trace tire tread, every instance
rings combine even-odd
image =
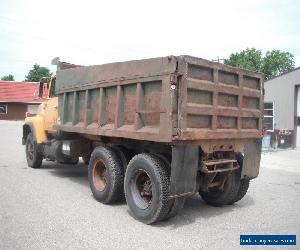
[[[120,200],[124,194],[123,185],[124,181],[124,177],[120,161],[114,151],[110,148],[106,146],[100,146],[95,148],[91,155],[89,166],[89,178],[90,184],[94,197],[99,201],[105,204],[109,204],[114,203]],[[110,177],[111,189],[108,194],[104,199],[98,197],[95,191],[97,190],[93,190],[92,184],[92,172],[93,164],[94,160],[101,155],[105,157],[107,162],[107,164],[110,169],[111,174],[109,175]]]
[[[148,163],[148,166],[151,166],[152,169],[159,185],[159,189],[161,190],[161,195],[159,198],[159,203],[154,215],[153,216],[142,220],[145,224],[151,224],[163,220],[167,215],[169,211],[169,186],[170,180],[169,172],[165,163],[165,162],[158,157],[154,155],[146,153],[142,153],[133,157],[129,163],[127,171],[133,166],[137,160],[142,160]],[[125,175],[125,183],[127,183],[127,179],[132,176]],[[129,193],[125,192],[125,195],[127,202]],[[134,215],[134,211],[133,212]]]
[[[230,182],[228,189],[222,192],[223,191],[217,191],[220,193],[208,192],[200,192],[200,194],[203,200],[208,204],[214,206],[220,207],[228,204],[236,198],[239,188],[239,174],[237,171],[233,171],[228,178],[229,179],[225,182],[230,181],[231,183]],[[227,185],[226,183],[224,184]]]
[[[242,199],[243,199],[243,198],[246,194],[249,188],[250,182],[250,180],[245,179],[241,179],[243,180],[240,180],[240,187],[237,195],[235,199],[234,198],[234,202],[236,202]]]
[[[43,159],[43,155],[42,155],[37,151],[37,147],[36,143],[33,138],[34,136],[32,132],[30,132],[27,136],[26,142],[26,146],[25,150],[27,150],[27,143],[30,139],[31,140],[34,146],[35,154],[33,161],[31,162],[32,163],[28,162],[27,155],[26,155],[27,162],[29,167],[36,169],[41,168],[42,163]],[[27,152],[25,153],[27,154]]]

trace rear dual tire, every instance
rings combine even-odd
[[[178,197],[176,198],[172,198],[170,201],[169,207],[169,211],[165,218],[162,220],[167,220],[172,218],[179,214],[180,212],[184,207],[186,197]],[[160,154],[156,154],[156,156],[162,160],[167,168],[170,176],[171,176],[171,166],[169,158],[171,158]]]
[[[137,155],[130,161],[126,172],[124,185],[126,201],[134,217],[138,220],[146,224],[151,224],[157,222],[166,218],[170,210],[169,189],[170,179],[169,172],[165,163],[159,157],[149,154],[143,153]]]
[[[90,185],[91,190],[95,199],[105,204],[109,204],[114,203],[118,201],[124,197],[123,185],[124,181],[124,177],[123,168],[120,160],[116,153],[109,147],[100,146],[95,148],[91,155],[88,168],[88,177]]]
[[[228,204],[232,204],[242,199],[246,194],[249,188],[250,182],[250,180],[248,179],[241,179],[239,189],[237,194],[233,201],[232,201]],[[244,157],[241,153],[238,153],[236,156],[237,161],[240,166],[240,171],[242,170]]]
[[[173,217],[184,207],[185,197],[169,199],[170,173],[168,162],[156,155],[144,153],[134,156],[131,160],[126,168],[125,178],[124,175],[124,158],[121,150],[117,150],[112,147],[101,147],[94,148],[89,165],[88,176],[92,193],[96,200],[106,204],[113,203],[122,199],[125,191],[126,201],[133,217],[138,220],[146,224],[150,224]]]
[[[231,205],[240,200],[245,196],[248,190],[250,184],[250,180],[246,179],[240,179],[242,167],[243,167],[243,155],[239,153],[240,154],[237,154],[236,158],[240,167],[238,170],[233,171],[227,179],[222,190],[213,191],[205,192],[199,192],[202,198],[206,203],[214,206],[218,206]]]
[[[210,190],[207,192],[203,192],[201,191],[199,192],[202,198],[206,203],[210,205],[219,207],[228,204],[232,201],[234,200],[238,193],[240,183],[240,179],[239,172],[235,170],[230,173],[226,180],[224,184],[224,187],[220,190],[216,189],[214,190]]]
[[[165,216],[165,220],[170,219],[176,216],[184,207],[185,202],[186,198],[187,197],[177,197],[179,198],[174,198],[171,200],[170,207],[169,211],[166,217]]]
[[[216,192],[199,192],[202,198],[206,203],[210,205],[217,206],[231,205],[241,200],[246,194],[248,190],[250,184],[250,180],[244,179],[241,180],[238,181],[240,182],[233,181],[236,183],[226,184],[225,189],[226,190],[224,190]],[[232,186],[229,189],[228,186]]]
[[[232,201],[227,204],[232,204],[239,201],[240,200],[245,196],[249,188],[250,182],[250,180],[245,179],[241,179],[243,180],[240,180],[240,184],[238,192],[236,196],[233,201]]]

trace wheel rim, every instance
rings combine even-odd
[[[29,140],[26,146],[27,158],[31,161],[33,160],[34,156],[34,146],[31,140]]]
[[[108,181],[107,175],[107,171],[104,163],[102,160],[98,160],[94,163],[93,168],[93,182],[95,187],[98,191],[103,192],[105,189],[107,185]]]
[[[134,177],[131,182],[130,185],[131,192],[136,205],[141,209],[145,209],[147,208],[151,205],[153,197],[153,192],[152,181],[150,177],[146,171],[140,169],[136,172]]]

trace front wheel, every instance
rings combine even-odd
[[[25,149],[27,162],[28,166],[32,168],[40,168],[42,164],[43,156],[39,153],[37,148],[37,144],[32,133],[29,133],[26,140],[26,147]]]
[[[150,224],[165,219],[170,209],[169,192],[169,173],[166,164],[158,157],[151,154],[143,153],[137,155],[130,161],[125,174],[124,189],[127,203],[134,217],[138,220],[146,224]]]

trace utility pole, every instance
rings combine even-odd
[[[220,63],[223,63],[225,59],[226,58],[221,58],[218,56],[217,55],[217,59],[212,59],[212,61]]]

